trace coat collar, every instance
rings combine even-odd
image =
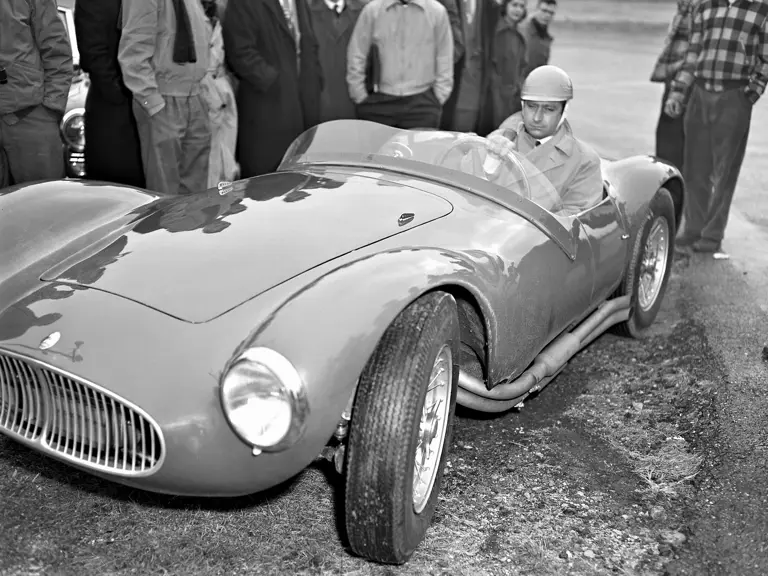
[[[566,119],[551,138],[551,139],[537,147],[535,145],[535,140],[525,129],[524,125],[521,120],[518,130],[518,149],[537,167],[543,172],[556,168],[562,165],[573,155],[575,143],[571,127]],[[520,144],[524,144],[523,149],[520,150]]]
[[[325,33],[336,41],[344,37],[345,32],[354,25],[362,9],[362,5],[359,0],[344,0],[344,9],[337,17],[328,6],[326,0],[309,0],[308,4],[309,8],[313,15],[313,24],[317,37]],[[326,25],[325,23],[338,17],[338,25]]]
[[[387,10],[396,5],[402,2],[400,0],[387,0],[384,6],[384,10]],[[408,4],[412,4],[420,7],[423,11],[425,8],[425,0],[408,0]]]
[[[275,15],[279,27],[295,42],[295,38],[290,29],[286,20],[285,12],[283,10],[280,0],[266,0],[265,4]],[[296,2],[297,20],[299,19],[298,10],[299,12],[299,0]]]

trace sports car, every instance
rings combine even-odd
[[[479,412],[505,412],[542,390],[578,351],[609,328],[639,338],[653,322],[663,300],[685,188],[676,168],[647,155],[603,162],[603,196],[590,208],[574,216],[560,213],[561,195],[542,172],[515,151],[498,157],[479,136],[431,130],[400,130],[364,121],[338,120],[311,129],[294,141],[276,172],[184,196],[167,197],[134,188],[84,181],[54,181],[10,188],[0,195],[0,431],[30,448],[104,478],[146,490],[180,495],[233,496],[265,490],[294,476],[317,459],[332,461],[345,483],[345,521],[351,550],[380,563],[405,563],[423,539],[436,507],[457,404]]]

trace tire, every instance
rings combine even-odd
[[[386,331],[361,375],[355,398],[346,455],[345,524],[350,547],[358,555],[377,562],[400,565],[407,561],[424,538],[435,510],[446,458],[451,440],[457,392],[460,333],[456,301],[448,293],[434,292],[421,297],[400,313]],[[415,467],[422,457],[427,458],[419,490],[414,488]],[[447,374],[439,373],[441,385],[430,387],[439,364]],[[421,427],[422,418],[436,417],[428,426]],[[428,440],[430,451],[422,450],[422,440]]]
[[[630,295],[630,314],[628,320],[615,326],[614,331],[621,335],[636,338],[642,338],[654,321],[661,306],[668,282],[674,253],[675,227],[675,214],[674,203],[668,190],[661,188],[656,193],[649,206],[647,213],[633,245],[631,258],[624,278],[615,295],[620,296]],[[649,270],[649,266],[654,266],[653,270]]]

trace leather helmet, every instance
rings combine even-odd
[[[559,67],[551,65],[544,65],[536,68],[528,74],[523,85],[521,95],[521,100],[542,101],[570,101],[573,97],[573,85],[571,80],[567,73]]]

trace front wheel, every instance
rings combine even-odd
[[[448,293],[433,292],[418,299],[402,312],[388,328],[361,375],[354,403],[347,451],[345,509],[346,530],[351,548],[358,555],[382,563],[401,564],[407,561],[424,538],[435,510],[453,425],[458,380],[459,326],[456,302]]]
[[[617,296],[630,295],[630,315],[628,320],[616,326],[617,333],[635,338],[642,338],[654,321],[660,308],[669,278],[673,257],[675,230],[675,213],[673,200],[668,190],[661,188],[657,192],[650,204],[644,221],[635,239],[631,257],[624,279],[617,292]]]

